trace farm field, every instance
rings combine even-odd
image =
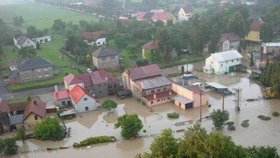
[[[0,13],[1,17],[5,22],[9,24],[13,24],[13,18],[16,16],[22,16],[24,21],[23,26],[23,27],[27,27],[28,26],[33,25],[40,29],[42,29],[51,28],[53,24],[53,21],[57,19],[61,19],[66,22],[71,22],[71,21],[76,24],[79,23],[80,20],[95,21],[97,20],[97,18],[92,16],[89,14],[81,13],[51,6],[45,4],[37,3],[21,3],[23,4],[4,5],[0,5]]]

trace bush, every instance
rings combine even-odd
[[[228,111],[225,110],[223,111],[219,109],[218,110],[214,110],[211,114],[210,112],[210,118],[211,118],[216,129],[221,129],[227,120],[229,120],[229,115]]]
[[[134,114],[130,115],[126,114],[117,118],[117,123],[115,123],[115,128],[117,128],[121,127],[121,135],[126,139],[132,138],[137,136],[139,131],[143,128],[143,126],[142,122],[139,118],[137,114]]]
[[[277,117],[279,117],[280,115],[280,113],[275,111],[275,112],[272,113],[272,116]]]
[[[225,123],[227,124],[225,125],[232,126],[234,125],[234,122],[232,121],[230,121]]]
[[[176,112],[171,112],[173,113],[168,113],[167,116],[169,118],[175,119],[179,118],[180,114]]]
[[[26,138],[26,132],[24,128],[22,127],[16,130],[16,137],[14,137],[18,140],[22,140],[23,142]]]
[[[243,120],[241,124],[241,126],[246,128],[247,127],[249,126],[249,120]]]
[[[271,117],[262,115],[259,115],[258,118],[265,121],[271,120]]]
[[[234,127],[234,122],[233,121],[230,121],[225,123],[227,126],[228,124],[228,129],[229,131],[233,131],[236,130],[235,125]]]
[[[16,143],[16,139],[12,138],[6,138],[4,139],[0,139],[0,154],[7,155],[13,155],[17,154],[18,150],[18,145]]]
[[[98,136],[96,137],[90,137],[84,140],[79,143],[75,143],[74,142],[73,147],[81,147],[90,145],[104,143],[111,142],[115,142],[116,140],[116,138],[112,136]]]
[[[110,99],[105,100],[102,104],[101,107],[108,110],[109,112],[111,109],[115,109],[117,107],[117,103],[114,101]]]

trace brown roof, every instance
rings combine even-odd
[[[158,49],[158,40],[152,40],[146,43],[141,47],[144,49],[148,49],[153,50]]]
[[[0,98],[0,112],[5,112],[9,113],[10,111],[9,105],[7,100]]]
[[[91,80],[93,83],[94,84],[104,83],[109,82],[113,82],[117,80],[117,79],[110,74],[108,73],[104,70],[96,70],[98,71],[91,72],[89,73],[91,78]]]
[[[228,33],[225,33],[221,34],[221,38],[220,41],[223,42],[227,40],[231,42],[235,41],[239,41],[240,39],[240,37],[236,34],[232,32]]]
[[[250,26],[250,30],[253,31],[260,31],[260,28],[262,24],[262,22],[258,20],[254,20],[251,24]]]
[[[162,20],[161,21],[167,20],[171,20],[174,16],[169,12],[157,12],[156,14],[155,12],[151,18],[151,20],[156,21]]]
[[[152,64],[148,65],[139,67],[132,68],[129,73],[131,79],[134,80],[146,78],[155,76],[160,75],[161,75],[161,71],[158,65],[156,64]]]
[[[24,112],[24,117],[23,121],[32,113],[37,115],[43,118],[44,116],[45,118],[46,112],[46,103],[40,100],[31,100],[27,106]]]
[[[100,38],[103,38],[105,34],[103,31],[98,31],[94,32],[82,32],[82,37],[87,40],[94,40],[95,41]]]
[[[104,46],[101,47],[93,52],[92,51],[92,56],[97,57],[95,58],[100,58],[108,56],[114,56],[119,55],[119,51],[116,50],[112,48]]]
[[[64,77],[64,81],[69,85],[73,84],[82,83],[82,81],[76,76],[72,74],[68,74],[68,75]]]

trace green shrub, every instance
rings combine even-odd
[[[79,147],[91,145],[96,144],[111,142],[115,142],[116,140],[116,138],[112,136],[98,136],[96,137],[90,137],[84,140],[79,143],[75,143],[74,142],[73,147]]]
[[[271,114],[275,117],[279,117],[280,115],[280,113],[276,111]]]
[[[242,127],[248,127],[249,125],[249,120],[243,120],[241,124]]]
[[[265,121],[271,120],[271,117],[262,115],[259,115],[258,118]]]
[[[173,113],[168,113],[167,116],[169,118],[175,119],[179,118],[180,114],[176,112],[171,112]]]
[[[234,122],[233,121],[230,121],[226,122],[226,125],[231,126],[235,125],[234,124]]]
[[[236,129],[234,125],[230,125],[232,126],[228,126],[228,130],[231,131],[235,131]]]

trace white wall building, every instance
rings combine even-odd
[[[51,40],[51,36],[44,36],[40,37],[34,38],[32,40],[36,43],[40,43],[40,44],[48,42],[52,41]]]
[[[32,40],[25,36],[22,35],[17,38],[13,38],[14,44],[16,47],[20,49],[26,47],[34,47],[32,48],[36,49],[36,43],[32,41]]]
[[[193,11],[192,7],[183,7],[179,10],[178,15],[178,20],[181,21],[187,21],[194,15],[194,11]]]
[[[205,60],[205,65],[203,69],[204,72],[207,73],[211,74],[212,73],[219,74],[223,74],[233,72],[236,70],[237,66],[241,64],[241,60],[242,56],[238,51],[234,50],[228,50],[230,51],[226,51],[212,54]]]

